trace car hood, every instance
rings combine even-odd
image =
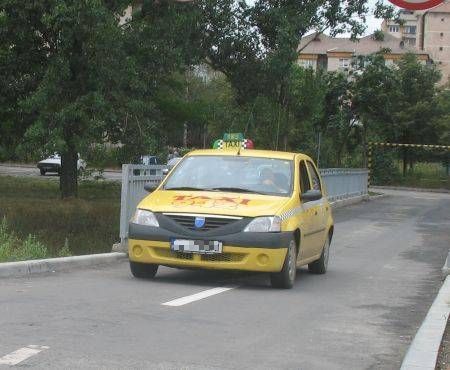
[[[38,163],[45,164],[61,164],[61,159],[59,158],[47,158],[43,160]]]
[[[253,194],[242,194],[226,192],[207,192],[177,191],[157,190],[142,200],[137,208],[150,210],[156,212],[191,213],[224,215],[250,217],[269,215],[274,215],[291,199],[288,197],[284,197]]]

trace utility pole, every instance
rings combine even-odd
[[[321,133],[319,130],[318,134],[318,138],[317,151],[317,167],[320,167],[320,158],[321,142]]]

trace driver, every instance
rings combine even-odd
[[[269,187],[277,192],[281,193],[285,193],[285,189],[284,189],[277,185],[277,183],[275,175],[271,169],[269,168],[263,168],[260,173],[260,179],[262,184],[268,187]]]

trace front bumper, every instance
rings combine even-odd
[[[279,272],[282,268],[286,254],[287,248],[270,249],[227,246],[223,246],[223,253],[219,254],[204,254],[182,253],[173,252],[170,248],[170,242],[165,242],[129,239],[129,260],[136,262],[163,265],[171,267],[199,268],[206,269],[231,270],[256,271],[263,272]]]
[[[279,272],[282,268],[289,243],[293,234],[289,232],[273,233],[254,233],[240,232],[231,234],[208,236],[204,235],[178,234],[162,228],[143,226],[130,223],[129,234],[129,259],[135,262],[155,264],[177,267],[231,270],[257,271],[264,272]],[[223,242],[223,252],[219,254],[204,254],[182,253],[175,252],[170,249],[170,242],[171,238],[190,239],[217,240]]]
[[[45,170],[47,172],[59,172],[60,170],[60,166],[59,164],[45,163],[40,163],[36,166],[41,170]]]

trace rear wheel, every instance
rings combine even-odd
[[[321,257],[317,260],[309,264],[308,265],[308,269],[311,273],[320,274],[325,274],[327,270],[328,266],[329,255],[330,243],[330,237],[327,237],[322,251]]]
[[[133,276],[137,278],[154,278],[157,272],[159,266],[155,264],[147,264],[130,261],[130,269]]]
[[[40,174],[41,176],[45,176],[46,172],[44,169],[40,169]]]
[[[297,251],[295,240],[291,240],[289,245],[283,266],[282,270],[277,273],[272,273],[270,277],[272,287],[276,288],[285,289],[289,289],[293,287],[295,281],[296,275],[297,265],[296,267]]]

